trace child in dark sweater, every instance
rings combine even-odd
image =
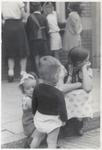
[[[39,64],[39,73],[42,79],[43,79],[43,83],[38,84],[35,88],[33,93],[32,104],[33,114],[35,115],[34,118],[34,123],[36,128],[34,138],[31,144],[31,148],[35,148],[39,146],[40,142],[42,141],[45,136],[45,132],[47,135],[47,140],[48,148],[56,148],[57,144],[57,140],[59,132],[60,127],[64,125],[67,120],[67,115],[64,97],[63,93],[61,91],[54,87],[58,81],[60,77],[59,76],[61,70],[60,66],[60,62],[55,58],[50,56],[45,56],[41,58]]]

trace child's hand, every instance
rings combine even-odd
[[[66,122],[62,122],[62,126],[65,126]]]
[[[82,67],[82,68],[85,67],[88,69],[91,65],[91,62],[89,61],[85,63]]]

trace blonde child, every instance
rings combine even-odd
[[[32,97],[33,91],[35,87],[38,82],[38,80],[36,74],[32,72],[32,73],[25,74],[25,75],[21,78],[19,86],[21,90],[24,95],[22,99],[22,108],[23,110],[22,123],[24,131],[28,138],[26,142],[24,144],[24,148],[30,148],[30,145],[34,135],[35,127],[33,120],[32,105]]]

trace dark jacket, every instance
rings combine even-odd
[[[29,41],[37,40],[37,36],[39,27],[38,26],[33,20],[31,17],[32,16],[29,16],[27,21],[26,28],[27,36]],[[42,40],[45,40],[46,42],[47,38],[47,37],[49,29],[47,20],[45,16],[41,14],[37,13],[34,14],[38,21],[40,26],[42,27],[46,27],[43,29],[42,30]]]

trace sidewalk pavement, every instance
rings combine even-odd
[[[1,90],[1,145],[12,142],[17,141],[26,137],[23,131],[22,122],[21,120],[22,116],[22,104],[21,100],[22,98],[22,94],[19,88],[18,89],[19,83],[19,82],[16,78],[13,83],[9,83],[6,81],[2,81]],[[93,69],[93,87],[94,85],[93,92],[93,104],[94,118],[100,116],[100,70],[98,69]],[[70,141],[72,140],[75,147],[75,138],[73,137]],[[63,139],[64,144],[66,142],[66,138],[65,140]],[[85,138],[84,140],[86,140]]]

